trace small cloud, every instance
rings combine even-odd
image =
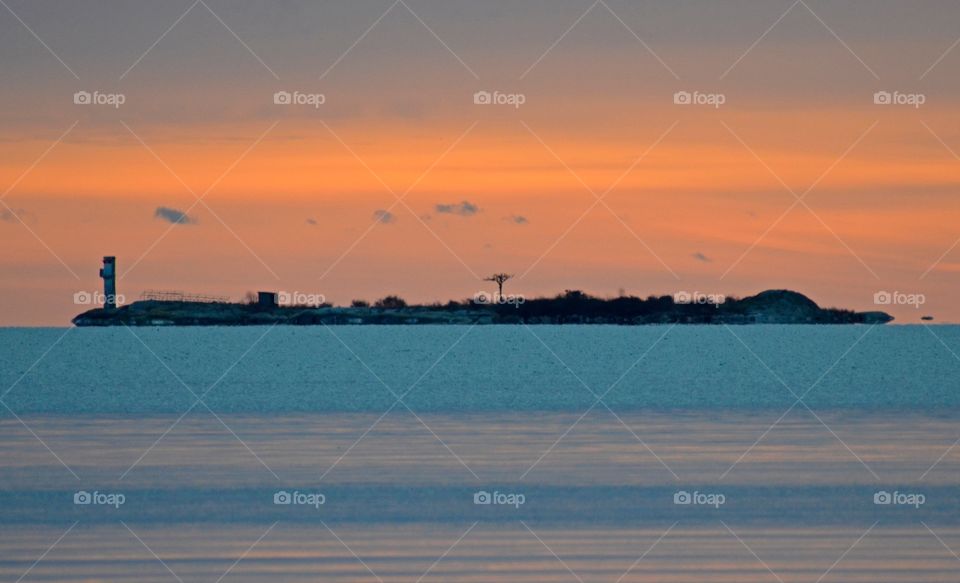
[[[381,223],[386,224],[390,224],[396,221],[396,216],[392,213],[386,210],[379,209],[373,212],[373,218]]]
[[[515,224],[520,225],[525,225],[530,223],[527,218],[521,215],[512,215],[507,219]]]
[[[25,222],[29,221],[33,222],[34,216],[23,208],[4,208],[0,210],[0,221],[11,223],[19,223],[21,220]]]
[[[172,224],[181,224],[185,225],[196,224],[197,220],[188,216],[185,212],[176,209],[160,206],[162,207],[157,207],[154,213],[154,217],[168,222]]]
[[[317,226],[318,225],[318,221],[316,219],[312,218],[307,218],[306,221],[306,223],[313,226]]]
[[[439,203],[435,205],[435,212],[443,214],[453,214],[465,217],[469,217],[475,215],[480,210],[478,206],[465,200],[458,204],[445,204]]]
[[[714,261],[701,252],[695,252],[690,256],[697,260],[706,263],[711,263]]]

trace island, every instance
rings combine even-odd
[[[324,303],[317,305],[280,305],[274,292],[261,292],[244,302],[146,299],[125,305],[92,309],[76,316],[71,322],[78,327],[103,326],[203,326],[292,325],[395,325],[596,324],[619,325],[692,324],[736,325],[755,324],[882,324],[892,321],[893,317],[881,311],[860,312],[834,308],[822,308],[803,294],[787,290],[770,290],[742,298],[683,293],[643,298],[632,296],[601,298],[576,290],[569,290],[554,297],[529,298],[480,294],[472,299],[424,305],[409,305],[398,296],[388,296],[372,304],[356,300],[350,307],[339,307]]]

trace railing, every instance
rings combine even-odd
[[[180,291],[149,290],[143,292],[140,296],[140,300],[155,301],[178,302],[203,303],[229,303],[230,299],[226,296],[218,296],[199,294],[191,294]]]

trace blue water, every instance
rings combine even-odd
[[[955,582],[960,541],[960,410],[958,400],[960,329],[950,326],[850,327],[441,327],[0,329],[0,518],[0,580],[227,581],[598,581],[701,582],[802,581]],[[323,494],[322,506],[275,504],[277,492]],[[74,503],[78,491],[124,497],[118,506]],[[521,505],[474,503],[478,492],[522,495]],[[923,504],[877,504],[875,497],[881,493],[923,497]],[[676,495],[722,495],[723,504],[676,504]]]
[[[391,327],[159,328],[72,329],[8,329],[0,330],[0,385],[8,386],[23,377],[4,399],[17,412],[174,413],[192,405],[195,395],[211,389],[204,400],[217,411],[269,413],[356,411],[383,411],[409,390],[404,401],[417,411],[583,411],[603,393],[605,402],[617,410],[682,409],[713,410],[783,409],[800,397],[812,408],[939,411],[960,407],[960,391],[954,379],[960,378],[960,327],[952,326],[681,326],[621,327],[599,326],[448,326]],[[63,335],[62,340],[36,365],[35,361]]]

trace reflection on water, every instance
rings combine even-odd
[[[779,412],[739,413],[612,414],[596,410],[578,421],[581,415],[557,413],[487,414],[414,414],[396,410],[383,417],[376,414],[313,414],[293,416],[212,415],[198,409],[187,416],[123,417],[22,417],[55,453],[86,482],[122,483],[129,487],[276,485],[280,483],[322,483],[469,484],[497,481],[555,485],[673,485],[681,483],[844,485],[918,482],[922,476],[925,485],[954,485],[960,465],[960,455],[943,455],[960,436],[956,415],[818,413],[816,417],[797,408],[781,420]],[[45,489],[69,485],[70,473],[19,422],[0,414],[0,487],[7,489]]]
[[[615,582],[700,583],[704,581],[738,583],[779,581],[788,582],[956,582],[958,562],[922,524],[912,528],[877,526],[860,540],[870,525],[839,528],[748,528],[734,524],[699,527],[676,526],[665,535],[672,523],[606,528],[484,524],[381,524],[358,526],[332,523],[309,528],[281,523],[252,526],[177,525],[77,526],[28,574],[27,581],[77,580],[166,582],[178,577],[184,581],[218,581],[250,581],[413,582],[417,581],[484,582]],[[47,528],[14,533],[5,528],[0,578],[15,581],[70,524],[59,529]],[[960,544],[960,529],[943,527],[934,529],[938,537],[955,548]]]
[[[185,417],[25,416],[23,420],[63,463],[12,416],[0,420],[0,580],[69,580],[216,581],[227,571],[224,580],[323,581],[422,581],[646,581],[669,582],[720,581],[955,581],[960,562],[949,549],[960,549],[960,501],[956,487],[960,450],[951,448],[960,430],[954,416],[867,414],[793,411],[770,429],[780,414],[717,412],[614,415],[596,410],[586,416],[562,413],[411,414],[311,414],[288,416],[213,415],[199,410]],[[272,495],[279,490],[325,493],[326,503],[318,507],[275,506]],[[119,508],[74,505],[77,490],[124,493],[127,501]],[[474,505],[473,494],[479,490],[524,493],[522,507]],[[873,504],[877,491],[925,494],[922,507]],[[724,494],[722,507],[674,504],[676,491]],[[73,529],[44,555],[74,522]]]

